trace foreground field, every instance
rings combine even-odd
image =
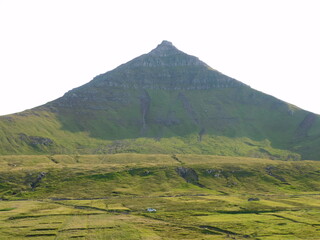
[[[153,155],[118,154],[114,155],[72,156],[0,156],[0,239],[261,239],[265,240],[278,239],[320,239],[320,162],[300,161],[289,162],[259,159],[188,155]],[[148,212],[146,208],[154,208],[157,212]]]

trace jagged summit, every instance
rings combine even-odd
[[[164,40],[161,42],[162,43],[157,46],[173,46],[172,42],[165,40]]]
[[[196,57],[187,54],[175,47],[171,42],[165,40],[154,49],[148,53],[140,56],[130,61],[125,64],[121,65],[119,69],[123,70],[123,68],[146,67],[157,67],[162,66],[160,67],[190,66],[203,66],[206,68],[211,68],[207,64],[203,62]]]
[[[159,64],[165,66],[163,65],[170,66],[182,66],[201,65],[207,67],[208,67],[208,65],[198,59],[197,57],[189,55],[181,51],[172,44],[172,42],[164,40],[157,47],[147,54],[141,57],[145,57],[140,60],[146,60],[151,62],[151,64],[157,65]],[[157,61],[152,61],[152,60],[156,60]]]
[[[153,55],[162,56],[166,56],[173,55],[181,53],[183,53],[175,47],[170,41],[163,40],[156,48],[152,50],[149,54]]]

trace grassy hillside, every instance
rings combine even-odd
[[[264,159],[197,155],[182,155],[115,154],[111,155],[0,156],[0,198],[4,200],[0,202],[0,235],[2,239],[186,239],[261,239],[265,240],[286,239],[319,239],[319,216],[320,163],[315,161],[280,161]],[[156,209],[155,213],[146,212],[147,207]]]
[[[112,107],[101,110],[92,110],[86,105],[78,106],[74,109],[62,108],[43,107],[17,114],[0,117],[0,154],[62,154],[66,153],[79,154],[113,153],[122,152],[151,153],[188,153],[259,157],[275,159],[299,159],[301,154],[303,159],[319,159],[319,152],[315,150],[319,140],[318,135],[319,123],[318,116],[311,127],[305,130],[308,136],[296,136],[299,127],[309,113],[293,107],[274,98],[247,88],[239,89],[217,89],[197,91],[170,91],[150,90],[146,91],[150,99],[150,103],[147,113],[142,117],[139,95],[141,92],[133,89],[128,103],[113,103]],[[119,95],[123,91],[118,90]],[[118,92],[114,91],[115,97]]]

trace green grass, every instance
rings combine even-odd
[[[267,95],[245,87],[239,88],[223,88],[204,90],[182,91],[152,89],[148,89],[148,94],[151,100],[149,110],[145,116],[146,128],[142,131],[142,118],[140,104],[141,91],[134,89],[124,91],[120,88],[110,89],[93,89],[97,95],[98,102],[73,103],[77,105],[72,109],[56,106],[54,102],[36,109],[30,110],[17,114],[0,117],[0,154],[90,154],[130,153],[195,154],[210,154],[226,156],[242,156],[263,158],[297,160],[301,158],[306,159],[320,159],[318,148],[319,142],[320,122],[317,117],[305,136],[297,137],[296,132],[304,118],[308,113]],[[52,140],[51,144],[33,143],[35,137]],[[107,95],[118,100],[111,103],[104,99]],[[100,105],[102,109],[96,109],[96,105]],[[79,95],[84,94],[79,90]],[[202,131],[201,140],[199,135]]]
[[[288,239],[319,239],[320,203],[319,193],[320,187],[320,161],[280,161],[265,159],[200,155],[178,155],[114,154],[104,155],[0,156],[0,204],[0,239],[233,239],[261,239],[265,240]],[[198,179],[189,184],[177,171],[178,167],[193,169]],[[157,209],[157,213],[149,213],[145,210],[150,207]],[[248,201],[249,198],[258,198],[260,201]]]
[[[15,206],[16,209],[0,216],[1,227],[0,234],[3,239],[20,239],[42,237],[50,239],[71,239],[77,237],[81,239],[224,239],[228,238],[247,239],[318,239],[319,235],[318,231],[320,218],[317,207],[311,207],[303,201],[298,209],[294,205],[277,209],[271,209],[262,204],[256,212],[242,211],[226,211],[237,202],[239,208],[246,208],[250,207],[244,195],[236,196],[206,195],[208,196],[173,196],[169,198],[148,197],[130,198],[120,197],[107,199],[79,200],[68,200],[58,201],[54,200],[40,201],[18,201],[1,202],[0,205]],[[279,199],[279,195],[269,196],[276,203],[291,197],[290,195],[283,196]],[[153,207],[157,209],[157,213],[148,213],[144,210],[148,207]],[[318,199],[313,195],[307,195],[303,196],[313,201]],[[98,206],[112,206],[108,209],[95,207]]]

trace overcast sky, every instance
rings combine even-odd
[[[119,65],[150,51],[164,40],[170,41],[179,49],[187,53],[198,57],[213,68],[227,75],[245,83],[256,89],[315,113],[320,113],[320,13],[320,0],[208,0],[158,0],[100,0],[0,0],[0,115],[17,112],[43,104],[59,97],[69,90],[88,82],[97,75],[113,69]]]

